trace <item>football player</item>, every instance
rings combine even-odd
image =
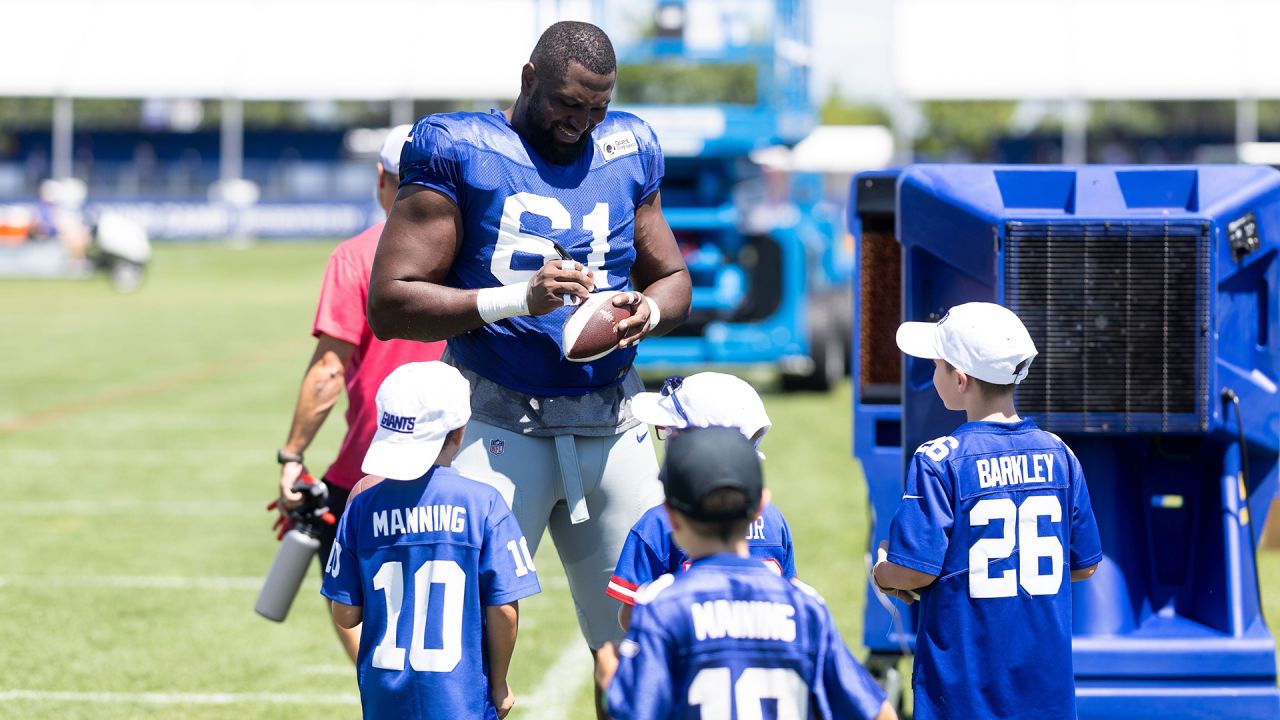
[[[455,465],[466,475],[495,486],[508,500],[535,553],[545,528],[549,528],[570,583],[580,627],[598,665],[609,660],[598,649],[621,638],[613,602],[603,594],[628,531],[643,512],[661,502],[656,459],[647,431],[631,414],[631,399],[643,386],[631,366],[638,342],[648,335],[666,333],[686,317],[692,292],[688,272],[660,206],[663,155],[652,129],[635,115],[610,111],[617,63],[611,42],[601,29],[583,22],[559,22],[545,30],[521,71],[519,96],[506,110],[433,115],[418,120],[401,158],[401,187],[382,235],[372,270],[367,317],[377,336],[449,341],[445,358],[471,381],[473,415]],[[615,305],[631,304],[635,314],[619,324],[620,348],[591,362],[572,362],[563,356],[562,331],[572,302],[596,290],[620,290]],[[557,245],[574,259],[561,260]]]

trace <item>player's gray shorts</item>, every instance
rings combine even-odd
[[[508,502],[534,554],[548,525],[569,582],[581,629],[590,647],[596,650],[607,641],[618,642],[625,636],[617,621],[618,603],[604,594],[628,533],[642,514],[664,500],[648,426],[643,425],[609,437],[561,436],[557,438],[525,436],[474,420],[468,424],[463,445],[452,464],[462,475],[495,486]],[[566,495],[577,495],[575,477],[562,477],[561,459],[576,456],[583,503],[566,502]],[[590,517],[574,524],[574,515]]]

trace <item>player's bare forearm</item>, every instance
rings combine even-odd
[[[673,234],[662,213],[660,193],[655,193],[636,209],[634,233],[636,256],[632,269],[638,289],[658,304],[661,314],[660,323],[648,335],[662,335],[680,325],[687,317],[691,302],[692,285],[688,270]]]
[[[515,649],[518,627],[518,601],[505,604],[485,607],[486,623],[485,629],[486,643],[489,655],[489,674],[491,686],[506,683],[511,658]]]
[[[882,588],[900,590],[916,590],[927,586],[936,580],[937,576],[929,574],[899,565],[890,561],[877,563],[873,570],[875,582]]]
[[[658,304],[661,314],[660,323],[647,334],[653,336],[663,335],[682,324],[688,315],[691,299],[691,280],[686,267],[682,268],[672,274],[659,279],[641,290],[647,298],[651,298]]]
[[[479,290],[448,287],[444,282],[450,271],[462,238],[462,220],[456,204],[441,194],[419,187],[409,186],[401,189],[381,236],[371,272],[367,312],[370,327],[379,339],[401,338],[426,342],[443,340],[479,327],[485,323],[478,306]],[[515,314],[542,315],[563,307],[563,296],[570,295],[585,299],[594,287],[590,272],[579,264],[549,258],[527,283],[516,283],[524,304]]]
[[[418,186],[406,186],[400,190],[381,235],[371,272],[367,310],[369,325],[377,337],[384,340],[398,338],[428,342],[442,340],[481,326],[483,322],[476,305],[476,291],[447,287],[443,283],[453,263],[462,234],[462,221],[457,206],[445,196]]]
[[[335,624],[340,627],[348,630],[357,627],[362,621],[362,606],[352,606],[334,601],[331,604],[331,611]]]
[[[1077,570],[1070,570],[1070,578],[1072,582],[1081,581],[1089,579],[1096,571],[1098,564],[1095,564],[1091,566]]]
[[[354,351],[354,344],[321,334],[300,388],[288,437],[282,449],[289,453],[300,454],[307,449],[342,393],[345,383],[345,369]]]
[[[426,342],[441,341],[479,327],[484,324],[477,309],[476,290],[462,290],[405,278],[394,278],[384,282],[379,288],[377,298],[371,283],[368,317],[372,331],[380,340],[405,339]]]

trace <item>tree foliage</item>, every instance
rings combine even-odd
[[[875,125],[890,126],[892,122],[887,112],[880,105],[851,101],[840,95],[834,86],[820,107],[820,120],[823,125]]]

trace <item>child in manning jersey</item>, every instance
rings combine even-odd
[[[379,426],[361,468],[371,475],[358,482],[338,527],[321,591],[331,601],[335,622],[349,628],[364,621],[356,663],[364,718],[398,717],[426,720],[505,717],[515,700],[505,680],[516,639],[519,600],[540,590],[523,534],[501,495],[492,487],[463,477],[450,466],[470,414],[470,385],[455,368],[440,362],[423,362],[401,365],[384,380],[376,396]]]
[[[1070,581],[1088,579],[1103,555],[1082,468],[1063,440],[1015,414],[1013,390],[1026,376],[1037,351],[1022,322],[1010,310],[988,302],[956,305],[937,323],[906,322],[898,329],[897,344],[905,354],[935,361],[934,386],[947,409],[966,411],[968,421],[950,434],[918,447],[908,468],[903,497],[871,577],[883,592],[908,600],[919,590],[920,607],[913,681],[916,719],[998,717],[1003,718],[1072,719],[1076,717],[1071,642],[1072,614]]]
[[[665,382],[660,392],[640,392],[632,399],[632,411],[636,418],[655,427],[659,438],[664,440],[691,428],[718,426],[736,428],[757,448],[772,425],[761,400],[752,386],[736,376],[705,371],[685,378],[672,377]],[[635,524],[628,535],[605,593],[623,603],[619,615],[620,622],[626,630],[637,589],[665,574],[681,572],[689,566],[689,557],[672,539],[672,528],[665,508],[659,505],[646,512]],[[747,553],[787,580],[797,576],[790,530],[781,512],[771,502],[767,502],[762,513],[747,529]]]
[[[764,506],[762,470],[754,447],[734,428],[689,429],[669,441],[661,474],[673,533],[692,561],[684,573],[664,575],[639,591],[631,628],[618,650],[620,662],[606,695],[613,720],[654,720],[691,717],[732,717],[762,717],[767,706],[780,718],[835,720],[889,720],[896,717],[880,688],[848,651],[824,602],[816,592],[796,580],[785,580],[745,553],[745,531]]]

